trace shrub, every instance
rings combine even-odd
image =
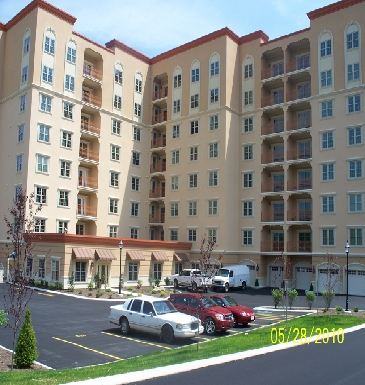
[[[331,304],[335,297],[335,294],[333,290],[327,290],[323,292],[322,291],[322,295],[326,305],[326,309],[328,310],[329,309]]]
[[[313,291],[310,291],[306,292],[306,299],[305,299],[307,304],[310,310],[311,308],[313,303],[316,297],[316,295]]]
[[[272,296],[274,301],[274,305],[276,309],[278,305],[279,305],[283,298],[283,292],[279,289],[272,289]]]
[[[48,281],[44,281],[44,286],[47,290],[48,286]]]
[[[55,290],[63,290],[63,283],[61,282],[55,282]]]
[[[137,284],[140,284],[138,285],[142,286],[143,282],[142,280],[138,279]]]
[[[171,282],[169,277],[165,277],[164,281],[166,286],[170,286]]]
[[[45,286],[44,285],[44,281],[42,279],[40,282],[41,287]]]
[[[19,337],[15,349],[15,363],[16,367],[20,369],[25,368],[30,368],[30,367],[38,357],[38,352],[36,346],[36,340],[34,330],[32,326],[30,314],[30,310],[26,310],[25,320],[20,330]]]
[[[139,291],[138,296],[142,296],[142,293],[140,292]]]
[[[126,295],[128,296],[126,297],[132,297],[134,295],[130,293]]]
[[[336,308],[337,313],[339,313],[343,311],[343,308],[341,306],[337,305]]]
[[[127,290],[129,291],[133,291],[133,288],[132,287],[128,287]]]
[[[95,288],[100,288],[101,281],[99,275],[98,271],[94,276],[93,278],[95,286]]]
[[[107,287],[106,292],[110,293],[112,291],[109,287],[108,289]]]
[[[359,309],[356,305],[354,308],[354,312],[358,312]]]
[[[73,292],[74,290],[74,271],[73,273],[72,271],[71,276],[68,277],[68,282],[69,288],[68,286],[69,291]]]
[[[152,292],[152,294],[157,294],[157,290],[153,289]]]
[[[160,285],[161,280],[157,278],[155,278],[154,281],[156,287],[159,287]]]
[[[288,301],[289,307],[291,310],[293,302],[297,300],[298,298],[298,293],[296,289],[289,289],[288,292]]]
[[[160,291],[160,296],[163,297],[167,296],[166,295],[166,292],[163,290]]]
[[[7,321],[7,314],[4,310],[0,310],[0,326],[6,325]]]
[[[93,290],[94,286],[94,285],[92,281],[91,280],[88,284],[88,287],[89,291]]]
[[[51,290],[55,290],[55,285],[51,284],[49,284],[49,289]]]
[[[101,296],[103,295],[103,292],[99,289],[98,288],[97,293],[100,297]]]
[[[40,287],[41,286],[40,282],[35,282],[35,287]]]
[[[313,291],[312,292],[314,291],[312,282],[310,285],[309,291]]]
[[[82,291],[78,291],[80,292],[77,294],[81,295],[82,293]]]
[[[255,283],[255,287],[258,287],[259,286],[259,282],[258,278],[256,278]]]

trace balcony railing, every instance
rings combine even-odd
[[[85,63],[84,62],[83,74],[87,76],[89,76],[100,81],[102,81],[102,79],[103,75],[101,71]]]
[[[152,120],[152,124],[155,124],[163,122],[167,120],[167,111],[164,111],[164,112],[157,114],[153,115]]]
[[[161,172],[165,172],[166,170],[166,162],[156,162],[158,163],[151,164],[150,167],[150,173]]]
[[[284,241],[262,241],[261,244],[261,252],[280,252],[284,251]]]
[[[168,87],[164,87],[157,91],[153,92],[153,100],[155,100],[165,98],[168,96]]]
[[[78,186],[81,187],[91,188],[96,189],[98,188],[98,182],[97,178],[81,176],[79,176]]]
[[[284,92],[280,92],[270,95],[266,96],[262,98],[261,103],[262,107],[264,107],[279,104],[284,103]]]
[[[78,204],[77,207],[77,215],[88,216],[96,217],[97,215],[97,206],[89,206],[81,204]]]
[[[307,148],[296,148],[287,150],[287,160],[293,160],[308,159],[312,158],[312,152],[311,147]]]
[[[284,150],[279,150],[281,151],[269,151],[261,154],[261,163],[264,164],[276,162],[283,162],[284,160]]]
[[[287,251],[290,252],[312,252],[312,241],[288,241],[287,244]]]
[[[296,210],[287,210],[287,220],[290,221],[301,221],[305,222],[308,221],[312,221],[312,210],[300,209],[299,210],[295,209]]]
[[[277,122],[276,122],[264,124],[261,127],[261,134],[263,135],[267,135],[275,133],[279,133],[284,132],[284,121],[279,121]]]
[[[165,187],[161,187],[159,188],[151,189],[149,195],[150,198],[156,198],[165,197]]]
[[[83,91],[83,93],[82,100],[86,103],[88,103],[97,106],[97,107],[101,107],[102,101],[103,100],[94,95],[88,92]]]
[[[262,193],[267,192],[280,192],[284,191],[284,181],[270,181],[268,182],[262,182],[261,185],[261,191]]]
[[[284,67],[283,62],[281,66],[275,66],[265,69],[261,71],[261,80],[266,79],[284,74]]]
[[[160,137],[162,138],[158,138],[151,140],[151,148],[152,148],[166,147],[166,137]]]
[[[284,220],[284,211],[275,211],[272,210],[268,211],[262,211],[261,214],[261,222],[283,222]]]
[[[293,101],[295,100],[307,98],[311,96],[311,88],[309,84],[308,86],[302,87],[300,87],[291,91],[287,93],[287,101]]]
[[[293,61],[287,63],[286,68],[286,73],[291,72],[299,70],[302,70],[307,68],[310,67],[310,55],[304,55],[306,56],[301,56],[297,58]]]
[[[165,214],[163,213],[159,214],[150,214],[149,217],[149,223],[165,223]]]
[[[100,135],[100,125],[94,122],[86,120],[81,120],[81,130],[87,131],[96,134]]]
[[[287,123],[287,131],[296,130],[304,128],[310,128],[312,125],[311,120],[311,116],[305,116],[307,117],[292,119],[294,120],[289,120]]]
[[[312,189],[312,178],[305,178],[301,179],[298,179],[288,180],[287,185],[288,192],[289,191],[303,190]]]
[[[82,148],[79,148],[79,157],[82,158],[98,162],[99,160],[99,152],[94,150]]]

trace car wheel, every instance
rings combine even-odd
[[[246,283],[244,280],[242,283],[242,289],[243,291],[246,287]]]
[[[178,282],[175,278],[174,283],[174,288],[177,289],[178,289],[179,285],[178,286]]]
[[[229,292],[229,284],[226,283],[224,287],[224,290],[226,293]]]
[[[123,317],[120,321],[120,326],[121,332],[124,336],[125,335],[129,334],[130,330],[129,322],[127,318],[125,317]]]
[[[197,292],[197,285],[194,281],[192,285],[192,290],[194,293]]]
[[[174,340],[174,333],[172,327],[169,325],[165,325],[162,329],[162,338],[163,342],[168,343],[166,344],[171,344]]]
[[[216,330],[216,326],[214,320],[210,317],[206,319],[205,326],[204,325],[206,334],[211,335],[213,335],[214,334]]]
[[[236,316],[234,314],[233,317],[233,327],[237,327],[238,325],[238,320]]]

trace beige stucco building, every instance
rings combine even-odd
[[[365,295],[365,241],[364,124],[362,71],[364,67],[364,24],[365,0],[343,0],[308,13],[311,27],[271,41],[262,30],[240,37],[226,27],[152,58],[147,57],[117,40],[113,40],[102,46],[73,30],[75,17],[41,0],[34,0],[11,20],[0,26],[0,159],[1,163],[0,210],[3,216],[12,204],[18,186],[35,193],[36,202],[44,204],[35,231],[48,233],[41,242],[47,248],[47,240],[58,245],[50,254],[49,268],[46,272],[52,281],[52,256],[60,261],[58,279],[66,282],[70,272],[83,269],[84,284],[101,264],[97,245],[118,255],[119,238],[129,245],[123,252],[123,274],[126,281],[134,282],[136,277],[146,280],[151,270],[164,278],[199,258],[200,239],[204,234],[217,240],[217,253],[224,251],[223,265],[243,263],[249,265],[252,285],[257,277],[261,286],[276,286],[282,275],[281,267],[273,261],[282,252],[290,257],[296,288],[308,289],[311,282],[324,290],[325,257],[329,251],[337,258],[333,273],[338,279],[337,292],[345,293],[347,271],[345,245],[349,241],[349,293]],[[105,257],[110,285],[118,281],[118,257]],[[87,248],[89,243],[94,245],[90,258],[83,261],[72,248]],[[132,251],[143,251],[148,263],[142,264]],[[6,223],[0,223],[0,238],[6,243]],[[152,254],[163,250],[158,261]],[[41,259],[34,254],[35,269]]]

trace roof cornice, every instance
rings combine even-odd
[[[122,51],[146,63],[147,64],[151,64],[151,59],[145,55],[138,51],[123,43],[116,39],[114,39],[105,44],[105,45],[108,49],[112,50],[116,48],[120,49]]]
[[[321,8],[312,11],[307,13],[308,18],[311,20],[327,15],[352,6],[361,3],[365,1],[365,0],[342,0],[337,2]]]
[[[96,42],[75,31],[72,31],[72,35],[73,34],[95,45],[113,54],[115,54],[116,53],[112,50],[103,45]]]

